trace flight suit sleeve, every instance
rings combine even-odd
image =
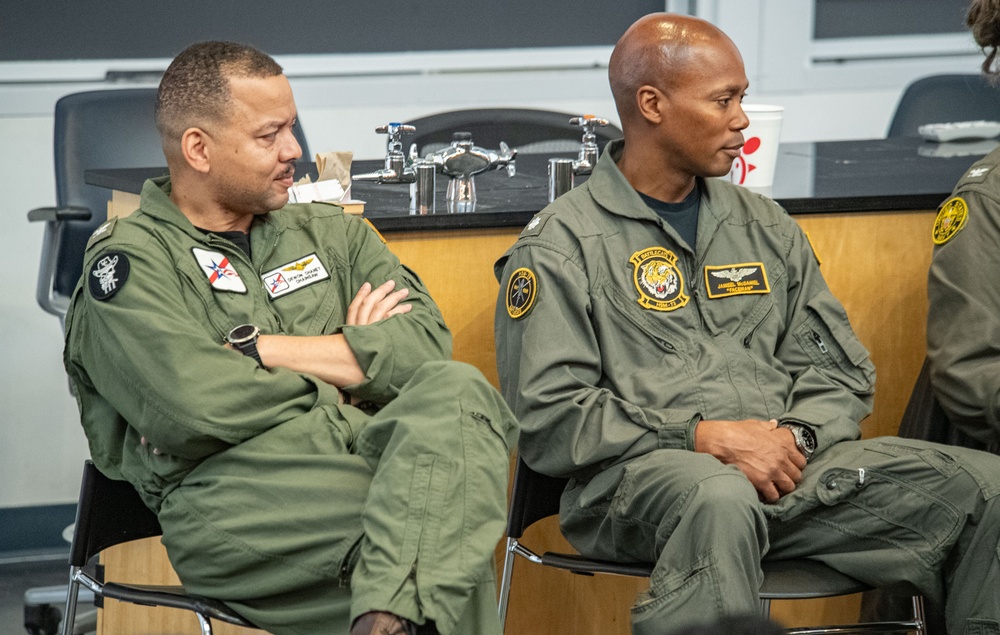
[[[967,435],[985,443],[993,442],[1000,433],[1000,286],[997,282],[997,255],[1000,251],[1000,203],[983,193],[967,192],[961,195],[968,207],[966,224],[947,241],[935,248],[928,278],[929,313],[927,326],[928,356],[934,393],[953,425]]]
[[[829,290],[808,240],[794,222],[788,218],[789,252],[787,259],[788,289],[787,328],[776,352],[778,360],[783,363],[794,383],[786,399],[786,410],[778,421],[806,424],[815,432],[818,453],[840,441],[860,439],[860,421],[871,413],[875,383],[875,369],[866,350],[853,331],[844,308]]]
[[[67,327],[65,361],[70,375],[82,395],[100,395],[139,434],[162,453],[183,460],[199,460],[318,407],[338,404],[338,391],[320,380],[284,369],[264,370],[251,358],[224,347],[216,328],[195,318],[183,300],[184,277],[176,275],[176,267],[168,251],[150,239],[133,243],[103,242],[86,254],[83,283],[76,289]],[[105,258],[114,260],[116,278],[113,293],[107,294],[89,279]]]
[[[495,320],[495,333],[499,376],[502,392],[522,426],[518,452],[533,469],[554,476],[583,475],[668,445],[693,449],[693,429],[698,417],[694,412],[644,408],[618,398],[613,390],[600,385],[603,376],[602,356],[591,320],[590,290],[586,273],[570,253],[566,253],[548,243],[535,243],[523,238],[506,259],[502,258],[495,268],[500,284]]]
[[[408,288],[410,293],[403,302],[413,307],[408,313],[394,316],[371,325],[357,326],[345,326],[341,329],[365,374],[364,381],[344,389],[358,398],[384,404],[391,400],[419,367],[429,361],[445,360],[451,358],[452,346],[451,335],[444,322],[443,317],[418,275],[400,262],[390,251],[379,234],[364,221],[349,217],[347,227],[352,260],[351,265],[354,288],[358,290],[365,281],[371,283],[374,288],[391,279],[395,281],[397,289]]]

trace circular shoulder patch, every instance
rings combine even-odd
[[[506,291],[506,307],[509,316],[514,319],[522,318],[530,311],[535,301],[537,289],[537,280],[535,274],[528,268],[519,268],[511,274]]]
[[[124,285],[127,281],[130,269],[129,259],[125,253],[112,251],[105,254],[93,264],[87,277],[90,293],[97,300],[107,300],[116,294]]]
[[[943,245],[956,235],[965,225],[968,218],[968,205],[962,197],[956,196],[945,202],[940,209],[934,223],[932,235],[934,244]]]

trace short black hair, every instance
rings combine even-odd
[[[191,45],[175,57],[165,72],[158,89],[155,111],[155,121],[166,151],[169,142],[179,140],[184,131],[190,128],[225,120],[231,96],[228,80],[233,77],[267,78],[282,74],[283,70],[270,56],[249,45],[223,41],[208,41]]]

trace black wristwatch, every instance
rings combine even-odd
[[[244,324],[235,327],[229,332],[226,338],[227,342],[245,355],[254,359],[261,368],[265,368],[257,349],[257,342],[260,331],[256,326],[249,324]]]
[[[801,424],[790,422],[779,423],[779,427],[787,428],[792,432],[796,446],[805,457],[807,461],[812,457],[816,450],[816,442],[815,433],[808,427]]]

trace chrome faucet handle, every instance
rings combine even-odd
[[[500,152],[496,158],[497,167],[506,167],[509,178],[515,176],[516,172],[516,163],[515,165],[517,150],[515,149],[511,149],[505,142],[501,141],[499,145],[500,147]]]
[[[416,130],[415,126],[403,124],[396,122],[391,122],[383,126],[379,126],[375,129],[375,133],[388,135],[387,144],[387,153],[399,152],[402,155],[402,139],[403,135],[413,134]]]
[[[590,174],[597,161],[600,150],[596,142],[596,136],[595,132],[598,127],[604,127],[609,125],[609,120],[588,114],[581,117],[574,117],[570,119],[569,124],[583,128],[583,136],[577,160],[573,163],[573,172],[577,175]]]
[[[375,182],[380,184],[395,183],[413,183],[416,177],[412,166],[407,166],[407,159],[402,150],[402,135],[415,133],[415,126],[396,123],[389,123],[375,129],[376,133],[388,135],[384,168],[371,172],[352,176],[352,180]]]

